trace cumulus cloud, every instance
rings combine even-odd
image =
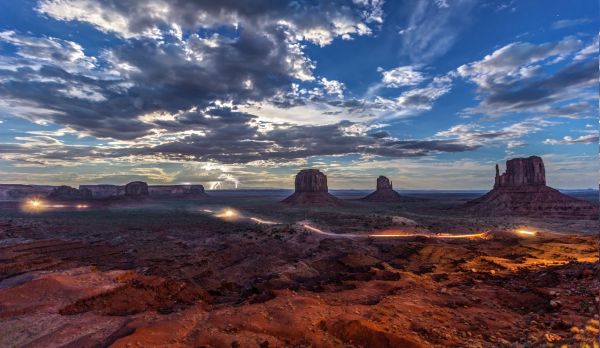
[[[85,71],[92,69],[96,66],[96,58],[88,56],[84,53],[83,47],[74,42],[51,37],[34,37],[20,34],[14,31],[2,31],[0,34],[0,41],[13,45],[16,49],[16,54],[21,57],[28,59],[21,62],[23,66],[38,66],[42,64],[46,64],[57,65],[68,71]],[[14,69],[15,67],[4,66],[4,68]]]
[[[382,75],[382,82],[384,86],[397,88],[397,87],[418,85],[425,80],[425,76],[413,66],[402,66],[389,70],[383,70],[382,68],[378,68],[378,70]]]
[[[321,46],[329,44],[336,37],[351,39],[353,35],[368,35],[372,33],[369,23],[382,23],[382,1],[320,1],[308,3],[260,0],[256,1],[218,1],[202,0],[198,1],[180,0],[171,1],[159,0],[140,1],[132,0],[41,0],[38,6],[38,11],[59,20],[71,21],[75,20],[88,23],[105,32],[111,32],[125,38],[144,37],[156,38],[161,36],[163,32],[170,30],[196,30],[200,28],[215,28],[224,25],[234,28],[240,28],[251,31],[267,32],[278,26],[288,33],[289,38],[295,40],[306,40]]]

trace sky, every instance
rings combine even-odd
[[[398,189],[488,189],[494,184],[494,165],[510,158],[537,155],[545,160],[548,185],[559,188],[586,188],[598,186],[598,1],[350,0],[279,1],[275,0],[19,0],[0,3],[0,183],[79,184],[109,183],[121,184],[140,179],[152,184],[200,183],[209,189],[254,188],[292,188],[294,174],[302,168],[317,168],[327,174],[330,189],[374,188],[377,175],[387,175]]]

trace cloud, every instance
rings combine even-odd
[[[554,22],[553,22],[551,27],[554,29],[562,29],[583,24],[590,23],[592,19],[586,18],[581,18],[577,19],[568,19],[558,20]]]
[[[335,80],[329,80],[324,77],[323,77],[319,80],[319,84],[321,84],[326,92],[330,95],[334,95],[342,99],[345,86],[343,83]]]
[[[430,61],[445,54],[453,45],[460,33],[468,24],[470,20],[470,13],[476,4],[476,1],[468,0],[461,0],[452,2],[452,6],[449,6],[449,2],[440,0],[435,2],[427,1],[418,1],[412,2],[412,7],[406,10],[411,12],[406,27],[411,29],[402,32],[402,48],[401,53],[406,55],[414,62],[422,63]]]
[[[591,56],[596,55],[598,55],[599,49],[599,41],[597,36],[589,45],[583,48],[575,54],[574,61],[579,61],[584,60]]]
[[[581,41],[574,37],[567,37],[560,41],[551,43],[535,44],[523,42],[517,42],[506,45],[486,56],[482,60],[460,66],[456,71],[460,77],[466,78],[477,84],[479,88],[488,89],[500,84],[506,84],[518,80],[534,76],[539,67],[536,64],[544,61],[550,58],[561,58],[573,52],[581,46]]]
[[[478,86],[480,104],[476,107],[466,109],[466,114],[481,113],[492,115],[500,115],[511,112],[543,112],[547,111],[551,114],[563,111],[576,105],[583,105],[592,95],[591,87],[596,83],[597,65],[593,60],[567,59],[580,49],[582,42],[575,37],[567,37],[557,42],[535,44],[518,42],[507,45],[478,61],[460,66],[456,71],[456,75],[469,80]],[[554,66],[555,73],[549,74],[549,67]]]
[[[417,85],[424,81],[425,77],[422,73],[417,70],[415,66],[402,66],[389,70],[383,70],[382,68],[378,68],[378,70],[382,75],[382,82],[384,86],[396,88],[404,86],[412,86]]]
[[[551,76],[529,80],[523,83],[515,85],[503,86],[492,91],[484,100],[481,104],[480,110],[485,110],[489,113],[507,112],[528,110],[533,108],[579,97],[577,92],[582,88],[590,87],[597,83],[597,62],[591,60],[584,63],[578,63],[567,66]]]
[[[491,145],[506,145],[508,149],[526,145],[520,139],[529,134],[541,131],[545,127],[557,124],[556,123],[538,118],[531,119],[519,122],[497,129],[491,129],[480,124],[473,123],[456,125],[446,130],[437,132],[434,137],[450,140],[473,147]]]
[[[23,35],[13,31],[0,31],[0,41],[7,43],[16,47],[16,55],[27,59],[27,61],[19,61],[22,63],[29,62],[21,66],[38,66],[41,64],[50,64],[59,66],[67,71],[86,71],[96,67],[96,58],[87,56],[81,46],[74,42],[51,37],[35,37]],[[12,68],[7,66],[3,68]],[[16,69],[13,65],[12,69]]]
[[[44,165],[54,164],[89,163],[96,161],[115,163],[121,161],[132,162],[142,162],[146,160],[186,162],[190,161],[205,162],[214,161],[225,164],[249,164],[261,162],[282,163],[318,156],[335,156],[353,154],[373,155],[393,157],[418,157],[444,152],[461,152],[474,150],[479,147],[451,140],[435,139],[428,140],[398,139],[382,133],[373,136],[371,127],[347,121],[340,122],[336,124],[317,126],[311,125],[288,125],[274,126],[271,130],[262,132],[252,116],[226,109],[210,111],[210,122],[214,122],[211,128],[202,133],[185,131],[173,132],[181,122],[156,121],[157,125],[173,131],[157,137],[152,136],[125,142],[113,142],[106,145],[93,147],[65,145],[49,147],[44,143],[1,144],[1,159]],[[195,118],[193,122],[201,122]]]
[[[309,3],[260,0],[250,1],[204,1],[176,0],[172,1],[156,0],[141,1],[127,0],[41,0],[37,8],[39,12],[59,20],[87,22],[102,31],[114,33],[126,39],[145,37],[159,38],[167,31],[180,32],[190,30],[194,32],[201,28],[212,29],[225,25],[231,28],[259,32],[267,32],[279,27],[289,33],[288,38],[294,40],[306,40],[321,46],[327,45],[336,37],[351,39],[353,35],[370,35],[372,31],[368,24],[382,22],[382,1],[318,1]]]
[[[382,0],[294,2],[253,1],[251,6],[235,1],[140,1],[41,0],[36,8],[39,12],[58,20],[85,22],[104,32],[116,34],[123,39],[97,57],[86,56],[81,46],[73,42],[51,38],[35,37],[14,32],[4,32],[0,39],[16,47],[18,57],[11,57],[5,67],[0,61],[0,107],[9,114],[40,123],[52,123],[100,138],[130,140],[148,136],[158,131],[155,124],[147,120],[147,114],[180,115],[170,125],[172,129],[186,127],[193,131],[211,130],[213,124],[200,112],[216,105],[228,105],[236,108],[268,102],[301,82],[312,82],[320,85],[307,92],[325,106],[331,98],[343,98],[344,83],[323,77],[316,81],[313,75],[314,63],[304,53],[306,42],[324,47],[337,37],[346,40],[356,36],[369,35],[383,21]]]
[[[585,144],[598,144],[599,140],[599,136],[596,134],[587,134],[589,135],[584,135],[574,138],[570,136],[565,136],[561,139],[546,139],[543,144],[556,145],[562,145]]]

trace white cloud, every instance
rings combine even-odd
[[[481,88],[491,88],[498,84],[502,84],[521,79],[528,78],[534,75],[539,67],[537,64],[547,61],[551,58],[561,58],[572,53],[581,46],[581,41],[574,37],[567,37],[560,41],[553,43],[534,44],[525,42],[517,42],[506,45],[486,56],[482,60],[460,66],[457,70],[458,75],[464,78],[468,78],[475,83]]]
[[[321,84],[327,93],[327,94],[334,95],[338,97],[343,97],[343,93],[345,88],[344,84],[338,81],[334,80],[329,80],[324,77],[323,77],[319,80],[319,84]]]
[[[574,138],[570,136],[565,136],[561,139],[546,139],[543,144],[556,145],[562,145],[585,144],[598,144],[599,140],[599,136],[596,134],[587,134],[589,135],[584,135]]]
[[[387,87],[391,87],[395,88],[405,86],[412,86],[417,85],[424,81],[425,77],[420,71],[416,70],[416,66],[402,66],[389,70],[383,70],[382,68],[378,68],[378,70],[382,75],[382,83]]]

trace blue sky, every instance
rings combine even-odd
[[[593,1],[479,1],[463,0],[401,1],[361,0],[317,1],[57,0],[3,2],[0,13],[0,182],[57,184],[122,183],[138,179],[154,183],[203,183],[209,188],[291,187],[294,174],[301,168],[316,167],[327,173],[331,188],[373,188],[377,175],[388,175],[399,189],[485,189],[493,185],[493,165],[512,157],[538,155],[545,159],[548,184],[561,188],[594,188],[598,182],[598,3]]]

